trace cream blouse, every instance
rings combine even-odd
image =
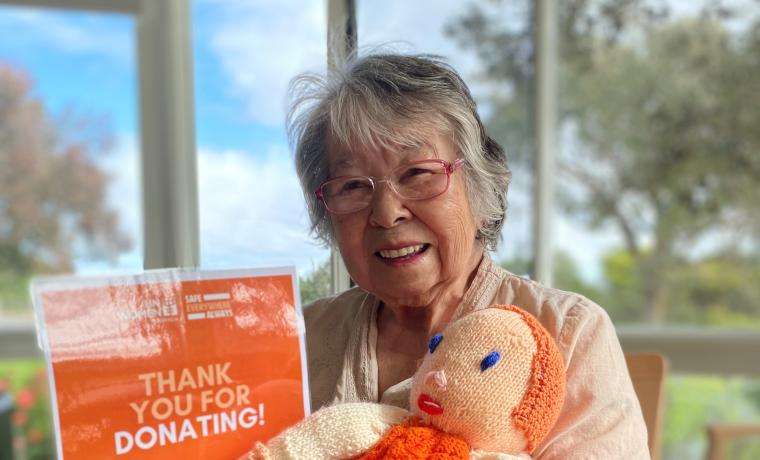
[[[649,458],[646,428],[613,325],[603,309],[583,296],[545,287],[535,282],[512,274],[495,264],[485,255],[469,288],[465,294],[454,318],[493,304],[514,304],[533,314],[555,338],[563,355],[567,373],[566,398],[558,421],[543,443],[532,453],[535,459],[638,459]],[[313,412],[322,406],[340,402],[381,402],[407,408],[411,379],[405,380],[378,395],[378,374],[376,353],[378,298],[356,287],[335,296],[318,300],[304,309],[311,404]]]

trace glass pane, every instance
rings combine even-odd
[[[692,325],[760,330],[760,278],[760,170],[757,128],[760,124],[760,99],[757,52],[760,34],[760,3],[736,0],[724,2],[629,2],[603,2],[605,8],[561,6],[560,63],[561,156],[558,162],[561,178],[558,192],[565,217],[557,238],[569,261],[557,267],[559,288],[581,288],[605,306],[617,324],[631,323]]]
[[[494,32],[508,31],[510,35],[502,51],[519,53],[531,47],[529,2],[525,0],[505,2],[442,2],[431,0],[412,2],[393,0],[383,2],[363,1],[357,2],[357,26],[360,52],[384,51],[410,53],[435,54],[443,57],[455,68],[469,86],[478,104],[478,112],[488,127],[490,135],[499,141],[507,152],[513,176],[508,194],[509,210],[503,232],[503,240],[493,257],[514,273],[523,275],[531,272],[532,248],[532,167],[531,163],[532,135],[530,88],[530,73],[526,66],[528,54],[520,54],[513,66],[494,66],[499,61],[494,57],[491,39],[496,39]]]
[[[0,45],[0,203],[0,315],[30,316],[25,282],[34,274],[70,272],[87,273],[109,270],[138,270],[142,268],[141,214],[136,100],[136,74],[134,54],[134,22],[126,16],[11,7],[0,7],[0,30],[4,31]]]
[[[0,399],[14,401],[16,411],[0,410],[0,458],[12,447],[17,458],[53,458],[53,450],[44,365],[40,359],[10,360],[4,353],[18,348],[6,342],[14,337],[9,331],[21,329],[33,334],[28,282],[34,275],[64,273],[91,273],[107,271],[138,271],[142,269],[141,202],[139,168],[134,21],[128,16],[0,6],[0,195]],[[22,352],[32,356],[39,351],[32,345]],[[12,440],[4,423],[10,420]]]
[[[309,235],[308,217],[285,133],[286,98],[289,80],[299,73],[307,71],[323,71],[326,66],[326,10],[322,2],[282,3],[195,1],[193,5],[193,23],[196,93],[196,114],[199,160],[199,180],[202,266],[216,268],[295,265],[300,275],[308,276],[328,258],[329,251],[316,245]]]
[[[0,249],[0,315],[30,316],[25,282],[33,275],[65,272],[88,273],[110,270],[138,270],[142,268],[141,210],[139,182],[136,75],[134,53],[134,22],[127,16],[53,11],[26,8],[0,7],[0,29],[4,31],[0,49],[0,145]]]

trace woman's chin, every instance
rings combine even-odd
[[[433,283],[421,283],[421,286],[411,285],[407,285],[402,288],[398,285],[394,285],[394,289],[378,289],[375,293],[380,299],[387,303],[409,307],[424,307],[428,305],[433,297],[433,293],[431,290]]]

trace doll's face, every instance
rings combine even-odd
[[[521,401],[528,388],[536,346],[531,330],[518,313],[498,308],[489,308],[466,315],[429,340],[429,351],[414,378],[410,399],[410,409],[425,421],[449,433],[456,434],[468,441],[472,448],[507,453],[519,453],[525,449],[526,439],[522,432],[513,425],[511,415],[513,410]]]

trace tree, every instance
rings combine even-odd
[[[575,261],[570,254],[563,251],[557,251],[554,255],[553,265],[555,270],[553,274],[556,286],[562,289],[580,294],[585,296],[591,300],[604,306],[607,299],[603,290],[583,280],[580,274],[581,272]],[[531,265],[531,260],[526,258],[518,257],[510,259],[502,260],[498,265],[519,276],[527,276]]]
[[[97,164],[97,159],[111,150],[111,137],[102,123],[66,112],[57,117],[50,114],[42,102],[34,93],[30,78],[22,72],[0,62],[0,304],[25,302],[25,280],[34,273],[46,273],[72,270],[75,257],[111,258],[129,247],[130,241],[118,228],[117,214],[108,208],[105,199],[109,178]]]
[[[676,323],[709,325],[715,327],[747,328],[760,329],[757,319],[760,315],[760,287],[754,280],[760,279],[760,261],[757,256],[749,256],[737,253],[727,252],[693,261],[678,259],[669,275],[670,298],[669,319]],[[601,288],[601,294],[612,318],[618,322],[633,322],[639,318],[641,305],[645,303],[644,277],[635,257],[624,248],[608,252],[603,259],[604,284]]]
[[[331,291],[331,283],[330,260],[328,259],[324,262],[314,268],[310,274],[305,277],[299,277],[300,295],[302,304],[305,305],[315,300],[329,296]]]
[[[637,317],[657,324],[670,318],[679,267],[701,257],[692,250],[697,244],[713,243],[713,257],[732,252],[756,253],[760,245],[760,169],[760,137],[756,128],[760,123],[760,61],[756,55],[760,42],[760,22],[756,17],[742,31],[728,30],[723,20],[735,14],[718,3],[704,8],[697,17],[674,19],[665,8],[657,10],[638,0],[569,0],[560,6],[560,123],[563,133],[569,133],[576,147],[565,147],[557,163],[563,175],[559,192],[564,211],[592,229],[611,225],[621,234],[644,296]],[[494,115],[488,123],[519,164],[529,164],[532,151],[530,117],[525,117],[533,77],[531,21],[520,27],[504,23],[502,16],[475,5],[470,12],[449,26],[449,32],[464,46],[476,50],[484,64],[485,78],[509,89],[494,96]]]

